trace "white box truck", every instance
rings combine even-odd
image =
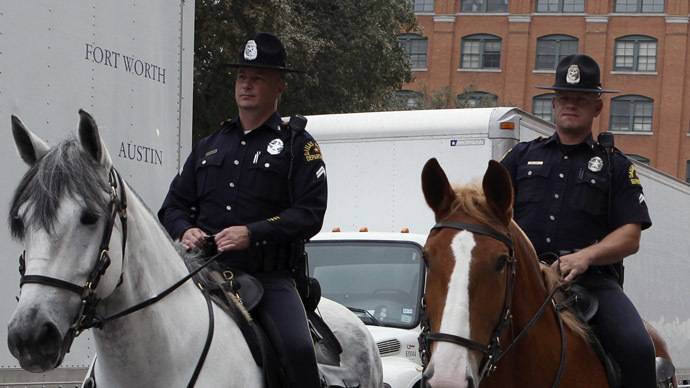
[[[384,382],[393,388],[417,387],[420,379],[416,337],[419,332],[419,299],[424,286],[423,268],[418,255],[434,220],[424,200],[421,188],[421,169],[429,157],[437,158],[451,180],[466,181],[483,176],[490,159],[499,160],[515,143],[553,134],[554,126],[517,108],[480,108],[470,109],[364,113],[310,116],[307,129],[319,143],[327,165],[329,185],[329,202],[323,229],[308,246],[311,273],[320,280],[324,295],[358,310],[379,344],[384,368]],[[668,343],[677,371],[679,383],[688,382],[690,370],[690,305],[684,286],[690,274],[687,255],[690,250],[690,239],[685,235],[690,228],[690,185],[645,165],[635,163],[643,185],[654,225],[643,233],[640,251],[626,261],[626,291],[644,317],[659,330]],[[386,306],[385,319],[378,317],[380,306]],[[344,232],[330,233],[336,227]],[[355,232],[368,227],[368,233]]]
[[[193,60],[194,1],[151,0],[136,2],[96,0],[44,1],[4,0],[0,4],[0,154],[3,183],[0,187],[0,254],[4,261],[0,277],[0,338],[7,339],[7,324],[14,309],[19,289],[18,258],[23,248],[11,239],[5,219],[12,192],[27,168],[16,152],[11,133],[10,116],[17,115],[30,128],[50,144],[55,144],[77,128],[80,108],[90,112],[95,118],[116,168],[152,209],[160,205],[171,181],[191,149],[191,119]],[[92,341],[87,332],[77,339],[61,367],[51,372],[34,374],[23,371],[5,346],[0,346],[0,386],[43,387],[79,387],[94,354]]]

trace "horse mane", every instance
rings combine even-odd
[[[74,134],[51,149],[27,171],[16,189],[10,204],[9,223],[12,236],[19,240],[23,239],[26,229],[30,225],[38,225],[45,228],[49,234],[53,231],[56,215],[62,195],[67,194],[81,197],[83,203],[93,208],[86,209],[100,217],[107,214],[107,195],[109,191],[93,158],[84,152]],[[23,220],[19,218],[19,210],[24,204],[31,205]]]
[[[589,341],[591,333],[588,326],[584,323],[569,309],[564,309],[559,311],[563,322],[573,333],[587,341]],[[540,263],[540,268],[543,279],[548,292],[550,292],[556,287],[564,283],[561,276],[549,266],[544,264]],[[557,292],[554,296],[553,300],[557,305],[563,302],[566,298],[563,292]]]

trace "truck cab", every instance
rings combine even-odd
[[[318,233],[307,245],[310,275],[319,280],[323,297],[333,300],[349,308],[363,321],[376,341],[382,360],[384,376],[384,387],[397,388],[418,388],[422,370],[417,337],[420,332],[420,302],[425,284],[425,267],[422,258],[422,248],[426,239],[426,235],[404,233],[355,232]]]

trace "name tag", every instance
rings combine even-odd
[[[543,165],[544,162],[542,161],[528,161],[527,165]]]

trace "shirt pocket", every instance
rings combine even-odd
[[[197,194],[200,199],[207,197],[216,187],[222,176],[222,166],[225,155],[225,153],[217,152],[217,153],[197,159],[195,166],[197,186]]]
[[[575,185],[573,195],[571,199],[573,208],[583,212],[595,215],[601,215],[605,213],[608,205],[608,180],[606,176],[602,174],[597,174],[587,171],[582,176],[578,176],[575,181]]]
[[[539,202],[544,198],[544,194],[548,186],[548,181],[551,170],[551,166],[535,165],[526,165],[518,167],[516,179],[517,179],[517,188],[516,203],[528,203]]]
[[[252,163],[248,169],[249,175],[249,181],[251,189],[257,197],[267,201],[279,201],[287,198],[287,179],[289,164],[289,156],[286,151],[279,155],[272,155],[268,153],[262,153],[256,163]]]

